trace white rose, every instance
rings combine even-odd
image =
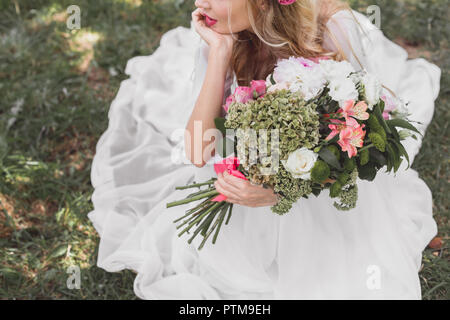
[[[338,102],[341,104],[349,100],[357,100],[358,96],[358,92],[352,80],[348,78],[342,79],[335,79],[330,82],[328,86],[330,90],[329,94],[333,100]]]
[[[310,150],[305,147],[301,147],[303,148],[298,149],[290,154],[287,160],[281,160],[282,163],[286,170],[291,173],[294,178],[298,178],[306,180],[310,180],[310,172],[314,165],[319,155],[311,150]]]
[[[362,77],[362,82],[364,86],[365,92],[365,97],[368,104],[368,109],[372,110],[374,105],[375,105],[379,102],[382,91],[382,86],[380,82],[376,76],[375,76],[371,74],[367,73]]]

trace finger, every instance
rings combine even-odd
[[[227,197],[227,199],[234,201],[240,200],[234,195],[234,194],[230,192],[226,189],[221,186],[221,185],[217,183],[217,180],[214,184],[215,187],[218,192]]]
[[[242,202],[238,200],[230,199],[227,198],[225,201],[233,204],[239,205],[243,205],[243,204]]]
[[[232,195],[232,198],[237,199],[241,199],[241,196],[239,191],[233,190],[234,189],[230,187],[230,185],[225,182],[223,178],[219,174],[218,179],[215,183],[221,188],[225,190],[230,194]]]
[[[221,185],[226,188],[237,196],[239,196],[242,190],[238,188],[234,185],[228,182],[230,181],[226,178],[226,174],[225,173],[219,175],[219,179],[218,180]]]
[[[248,182],[247,180],[244,180],[234,176],[225,171],[224,172],[223,177],[226,182],[231,185],[235,188],[239,190],[240,190],[246,187]]]
[[[203,15],[200,13],[200,9],[197,9],[192,12],[192,17],[195,23],[196,23],[202,26],[205,26],[204,19]]]

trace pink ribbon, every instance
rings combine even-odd
[[[229,174],[244,180],[248,179],[239,171],[237,169],[240,163],[238,158],[234,157],[231,156],[222,160],[222,161],[214,164],[214,169],[217,174],[222,173],[226,170]],[[228,198],[222,194],[221,194],[210,200],[213,201],[220,202],[225,200]]]

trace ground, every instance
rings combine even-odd
[[[97,140],[107,126],[107,112],[121,81],[127,78],[124,71],[127,60],[138,55],[149,55],[158,47],[161,34],[180,25],[189,27],[190,14],[194,7],[194,1],[171,0],[161,1],[127,0],[68,1],[34,0],[0,0],[0,248],[0,299],[136,299],[133,290],[134,272],[109,273],[96,267],[98,236],[86,215],[92,209],[91,198],[90,170]],[[433,120],[428,129],[420,152],[412,166],[432,190],[434,216],[439,225],[439,235],[424,252],[423,265],[420,275],[424,299],[450,299],[450,276],[448,186],[449,181],[448,168],[449,73],[450,57],[448,50],[449,29],[447,23],[449,0],[406,0],[400,1],[350,0],[352,7],[364,13],[368,5],[377,4],[381,7],[382,29],[386,35],[407,49],[411,58],[424,57],[442,68],[441,90]],[[81,9],[81,30],[71,30],[66,27],[67,14],[66,7],[76,3]],[[66,282],[68,277],[67,268],[72,265],[80,266],[82,286],[79,290],[68,289]]]

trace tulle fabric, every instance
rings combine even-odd
[[[396,175],[379,172],[373,183],[358,179],[359,199],[356,209],[344,212],[336,210],[327,192],[297,202],[290,213],[280,216],[272,213],[269,207],[253,208],[235,205],[230,223],[222,228],[215,245],[208,243],[201,251],[197,250],[201,237],[188,244],[186,234],[179,238],[173,220],[183,215],[188,205],[166,209],[166,202],[184,198],[190,191],[174,191],[175,186],[208,179],[215,175],[212,164],[219,159],[212,158],[204,168],[194,167],[184,156],[183,133],[205,76],[208,47],[195,31],[192,22],[190,28],[178,27],[165,33],[157,50],[151,55],[132,58],[127,62],[126,73],[131,77],[123,81],[109,111],[109,126],[98,142],[91,173],[94,190],[92,198],[94,210],[87,215],[100,235],[98,266],[112,273],[128,268],[137,272],[133,290],[141,299],[421,299],[421,290],[418,276],[423,250],[438,230],[432,215],[432,198],[430,190],[414,169],[407,169],[404,163]],[[412,119],[424,123],[418,128],[424,133],[434,113],[434,103],[439,91],[440,69],[422,59],[408,60],[405,50],[390,41],[363,16],[353,11],[359,23],[355,23],[348,12],[338,12],[327,25],[342,45],[352,64],[359,69],[358,59],[365,69],[378,75],[384,84],[411,102]],[[421,140],[409,139],[405,146],[412,161],[420,148]],[[237,85],[235,75],[228,74],[224,91],[224,99]],[[348,39],[354,53],[344,45]],[[333,46],[329,38],[326,45]]]

